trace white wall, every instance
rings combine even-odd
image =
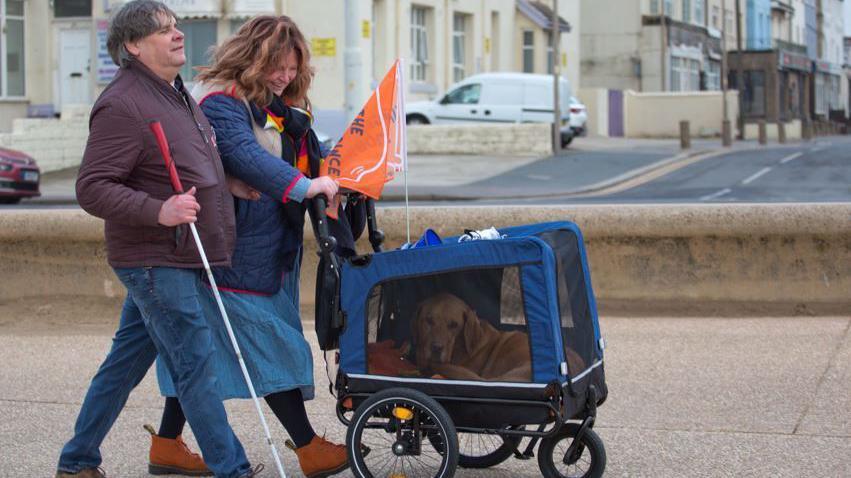
[[[689,120],[691,135],[695,137],[708,137],[720,135],[723,115],[722,92],[680,92],[658,93],[639,93],[627,90],[624,94],[624,122],[625,136],[629,138],[671,138],[679,136],[679,123],[683,120]],[[727,98],[729,118],[733,123],[738,114],[737,91],[730,91]]]
[[[495,153],[525,155],[530,154],[547,155],[552,154],[551,125],[546,123],[529,123],[525,124],[465,125],[440,125],[412,126],[407,129],[408,152],[412,154],[478,154],[491,155]]]

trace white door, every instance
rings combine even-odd
[[[90,47],[91,39],[89,30],[59,30],[59,50],[60,54],[59,73],[60,106],[68,104],[87,104],[91,102],[90,91],[90,67],[91,51]]]

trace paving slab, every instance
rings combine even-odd
[[[610,398],[600,409],[597,430],[606,445],[608,459],[607,476],[654,477],[736,477],[851,476],[851,436],[847,390],[851,317],[750,318],[746,319],[604,317],[601,326],[608,341],[606,372]],[[118,309],[118,302],[86,298],[55,299],[45,302],[32,299],[0,304],[0,420],[0,476],[43,477],[52,475],[61,445],[69,438],[87,384],[109,347]],[[103,446],[104,465],[114,477],[145,477],[148,438],[140,425],[159,422],[162,403],[151,372],[134,392]],[[272,463],[251,401],[227,401],[228,414],[252,461]],[[346,432],[334,415],[333,400],[327,393],[322,357],[315,353],[317,398],[306,404],[315,429],[339,442]],[[536,461],[511,461],[487,471],[458,470],[458,477],[540,477]],[[274,439],[292,476],[299,476],[294,455],[282,446],[287,434],[267,411]],[[263,476],[276,475],[267,469]]]

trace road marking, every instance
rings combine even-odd
[[[793,160],[803,155],[803,153],[802,152],[798,152],[784,158],[780,160],[780,164],[784,164]]]
[[[770,167],[766,167],[759,171],[753,175],[747,178],[741,182],[742,185],[746,185],[752,182],[767,173],[771,171],[773,169]]]
[[[716,199],[731,192],[731,189],[727,188],[712,194],[704,196],[700,198],[700,201],[707,201]]]

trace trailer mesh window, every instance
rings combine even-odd
[[[383,282],[372,289],[367,298],[366,345],[369,374],[403,377],[441,378],[457,380],[531,382],[531,356],[519,266],[456,270],[412,277],[405,277]]]

